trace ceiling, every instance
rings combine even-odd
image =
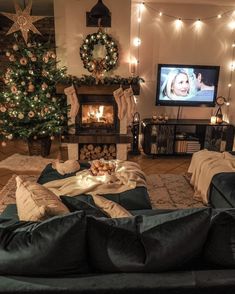
[[[189,4],[208,5],[229,6],[234,6],[235,8],[235,0],[142,0],[144,1],[136,0],[130,0],[133,2],[146,2],[170,4]],[[54,13],[53,8],[53,4],[54,0],[33,0],[32,10],[32,14],[37,15],[47,15],[52,16]],[[0,11],[9,12],[13,12],[15,11],[14,6],[14,1],[12,0],[0,0]],[[28,2],[28,0],[17,0],[17,1],[21,6],[23,9],[25,6]],[[98,0],[94,0],[94,5],[97,1]],[[103,0],[105,4],[105,2],[107,1]],[[111,0],[114,1],[118,1],[116,0]]]
[[[33,0],[32,10],[32,14],[37,15],[46,15],[51,16],[54,14],[53,7],[53,0]],[[5,12],[9,12],[11,13],[15,11],[14,6],[14,1],[12,0],[0,0],[0,11]],[[28,1],[26,0],[17,0],[17,3],[19,3],[22,9],[27,5]]]

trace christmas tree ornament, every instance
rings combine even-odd
[[[34,92],[35,88],[35,86],[31,83],[33,82],[29,82],[28,87],[28,92]]]
[[[13,62],[16,60],[14,55],[12,53],[9,57],[9,59],[12,63]]]
[[[16,86],[12,86],[11,89],[12,94],[13,93],[17,93],[17,87]]]
[[[6,108],[5,106],[1,106],[0,109],[1,112],[4,113],[5,113],[7,109]]]
[[[30,118],[33,118],[35,115],[36,114],[32,111],[31,110],[28,114],[29,119]]]
[[[31,51],[28,51],[27,54],[29,58],[30,56],[30,59],[33,55]]]
[[[42,70],[42,76],[46,77],[48,74],[48,72],[46,70]]]
[[[24,119],[24,114],[23,113],[19,113],[18,116],[18,117],[20,120]]]
[[[8,140],[12,140],[13,139],[13,135],[11,134],[10,133],[7,137]]]
[[[22,86],[25,86],[26,83],[23,81],[21,83]]]
[[[46,95],[47,98],[50,98],[51,96],[50,92],[49,94],[48,92]]]
[[[35,96],[34,99],[34,101],[38,101],[38,96]]]
[[[13,45],[13,50],[16,51],[20,50],[19,49],[18,45],[16,44]]]
[[[52,141],[56,138],[53,136],[50,137],[51,141]]]
[[[32,62],[36,62],[37,60],[36,56],[32,56],[31,59]]]
[[[41,86],[42,90],[46,90],[48,87],[48,85],[44,82]]]
[[[14,3],[16,13],[15,14],[2,12],[0,13],[2,14],[14,22],[12,26],[7,33],[7,35],[8,35],[15,32],[20,30],[24,39],[25,43],[27,43],[28,38],[28,34],[30,30],[34,33],[37,34],[42,35],[34,25],[33,23],[41,19],[45,18],[45,16],[32,16],[30,15],[32,7],[32,0],[29,0],[28,4],[24,10],[22,10],[18,3],[15,0]]]
[[[27,65],[28,62],[26,58],[24,57],[23,56],[20,60],[20,64],[23,65]]]
[[[11,54],[8,50],[6,53],[7,58],[8,56],[9,58]]]
[[[48,63],[49,59],[48,56],[43,56],[43,59],[44,63]]]

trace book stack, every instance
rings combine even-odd
[[[186,141],[186,153],[190,154],[196,152],[200,150],[201,146],[199,142],[200,141]]]
[[[196,152],[200,150],[201,146],[198,140],[177,140],[175,143],[175,152],[178,153],[185,153],[190,154]]]
[[[186,153],[187,147],[187,141],[183,140],[177,140],[179,141],[175,141],[175,152],[178,153]]]

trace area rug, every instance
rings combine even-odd
[[[192,187],[189,182],[189,177],[187,174],[183,175],[171,174],[153,174],[148,176],[147,177],[148,190],[150,197],[151,203],[153,208],[158,208],[165,209],[172,208],[170,209],[183,208],[190,208],[203,207],[204,205],[200,200],[194,199],[193,194],[194,196],[194,191]]]
[[[193,190],[190,184],[186,175],[164,174],[155,174],[147,176],[148,190],[150,197],[152,208],[165,209],[188,208],[192,208],[205,206],[200,202],[193,198]],[[0,192],[0,212],[2,212],[8,204],[12,204],[15,203],[15,198],[16,184],[15,177],[18,175],[13,175],[6,184]],[[37,180],[37,176],[22,175],[25,180],[35,181]]]
[[[24,171],[40,172],[44,169],[47,164],[55,161],[55,159],[52,159],[44,158],[40,156],[30,156],[18,154],[16,153],[5,159],[1,161],[0,162],[0,168],[8,169],[11,170],[19,172]]]

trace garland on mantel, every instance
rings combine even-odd
[[[117,75],[113,77],[104,77],[99,83],[99,84],[106,85],[137,85],[141,82],[144,82],[144,79],[138,76],[133,77],[129,77],[125,78]],[[88,86],[97,85],[97,81],[96,78],[90,75],[82,75],[82,77],[70,76],[72,75],[68,76],[64,79],[65,84],[66,83],[73,83],[77,85],[78,86],[86,85]]]

